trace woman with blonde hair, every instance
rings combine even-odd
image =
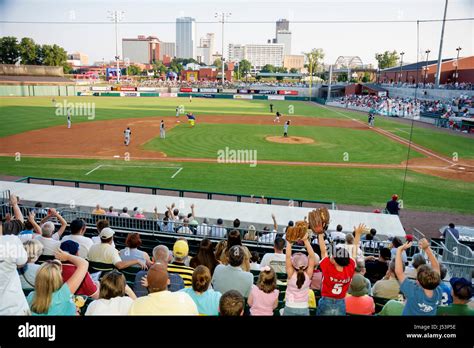
[[[130,308],[137,297],[128,285],[127,285],[125,277],[122,273],[117,270],[112,271],[107,273],[101,278],[99,299],[90,303],[85,314],[86,315],[128,315]]]
[[[215,256],[217,261],[221,263],[222,263],[223,260],[225,260],[225,252],[227,245],[227,240],[222,240],[216,245]]]
[[[55,253],[56,260],[44,262],[37,273],[35,281],[35,290],[29,294],[27,300],[33,315],[76,315],[76,307],[72,299],[73,294],[77,291],[86,276],[88,269],[88,261],[78,256],[71,255],[59,249]],[[63,283],[61,262],[69,262],[75,265],[76,269],[71,277]]]
[[[43,245],[38,241],[34,239],[31,239],[26,241],[23,245],[26,251],[28,257],[27,262],[23,267],[18,269],[18,272],[20,276],[20,281],[23,289],[34,289],[35,285],[35,281],[36,275],[41,266],[35,263],[41,255],[43,251]]]
[[[247,232],[244,237],[244,240],[256,241],[258,240],[258,236],[257,235],[255,226],[251,225],[250,225]]]

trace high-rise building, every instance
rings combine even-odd
[[[248,60],[256,70],[260,70],[265,65],[269,64],[278,67],[283,67],[284,45],[282,44],[276,44],[248,44],[244,45],[238,44],[229,44],[229,61],[234,62],[238,62],[243,59]]]
[[[196,58],[196,30],[195,19],[190,17],[182,17],[176,19],[176,58]]]
[[[81,66],[88,65],[89,63],[89,57],[87,54],[80,52],[75,52],[71,53],[68,53],[67,56],[67,62],[71,64],[73,66]]]
[[[176,55],[176,46],[174,42],[160,42],[160,55],[159,59],[162,60],[163,60],[163,56],[175,57]]]
[[[280,44],[284,44],[284,55],[291,55],[291,38],[292,34],[290,31],[286,30],[278,30],[276,36],[276,43]]]
[[[286,19],[279,19],[276,23],[276,36],[278,32],[279,31],[289,31],[289,21]]]
[[[160,42],[158,38],[154,36],[147,36],[141,35],[136,38],[122,38],[122,56],[124,60],[128,60],[132,63],[150,64],[154,61],[160,60]]]
[[[208,65],[209,65],[213,63],[212,59],[212,55],[214,52],[214,46],[215,34],[213,33],[207,33],[206,36],[201,38],[200,40],[200,44],[196,49],[197,62],[202,62]]]

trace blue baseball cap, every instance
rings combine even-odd
[[[76,255],[78,252],[79,248],[79,244],[76,242],[71,240],[67,240],[67,241],[62,242],[60,246],[60,249],[67,252],[72,255]]]

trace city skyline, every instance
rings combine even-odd
[[[99,2],[70,0],[57,4],[49,0],[41,1],[22,0],[14,1],[0,1],[0,20],[31,22],[38,21],[63,22],[59,24],[0,23],[1,36],[32,37],[37,43],[55,43],[63,47],[69,52],[78,51],[88,54],[91,62],[114,59],[115,39],[113,26],[106,18],[107,10],[125,10],[123,22],[119,23],[119,46],[122,38],[135,37],[139,35],[154,36],[165,42],[176,42],[175,31],[175,20],[180,17],[191,17],[196,19],[194,50],[199,44],[198,38],[203,37],[208,33],[215,33],[215,42],[221,42],[221,26],[213,16],[214,12],[227,11],[233,13],[225,25],[225,48],[231,43],[250,44],[264,44],[275,35],[275,22],[280,19],[288,19],[292,36],[292,54],[300,54],[313,48],[322,48],[326,55],[325,64],[333,64],[340,55],[359,55],[365,64],[375,64],[374,53],[389,50],[405,51],[404,62],[415,62],[417,57],[416,40],[416,23],[385,22],[381,23],[308,23],[308,21],[380,20],[391,21],[426,19],[442,19],[444,0],[426,1],[381,1],[377,2],[337,1],[331,3],[323,1],[298,1],[286,6],[284,2],[260,0],[256,2],[240,1],[226,2],[204,1],[209,5],[205,11],[203,7],[189,1],[140,1],[140,12],[127,1],[110,2],[106,1]],[[462,56],[473,55],[473,26],[471,21],[446,22],[443,58],[455,57],[457,46],[462,46]],[[420,44],[419,51],[423,52],[428,48],[437,55],[442,22],[420,23]],[[467,0],[450,0],[447,18],[474,17],[474,4]],[[101,22],[101,24],[79,24],[79,22]],[[219,43],[214,51],[221,51]],[[168,11],[161,11],[164,5]],[[229,53],[224,49],[224,57]],[[370,6],[357,6],[361,4]]]

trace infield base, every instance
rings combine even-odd
[[[280,143],[287,144],[308,144],[316,142],[313,139],[305,137],[291,136],[287,137],[279,136],[268,136],[264,139],[270,142]]]

